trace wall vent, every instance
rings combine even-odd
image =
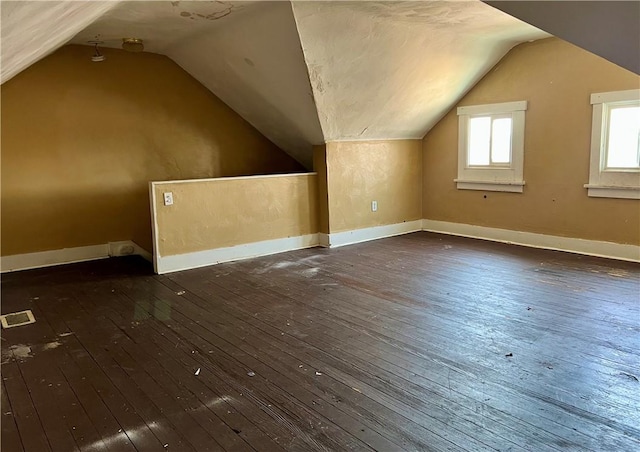
[[[35,323],[35,319],[31,310],[22,311],[0,316],[0,321],[3,328],[10,328]]]

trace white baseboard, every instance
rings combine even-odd
[[[231,261],[312,247],[319,245],[332,248],[421,230],[519,245],[636,262],[640,262],[640,246],[556,236],[425,219],[330,234],[323,233],[265,241],[229,247],[165,257],[158,256],[156,267],[157,273],[166,273]],[[125,255],[139,255],[149,261],[153,261],[152,254],[130,240],[105,244],[61,249],[0,257],[0,269],[2,273],[87,261]]]
[[[138,255],[142,257],[147,261],[152,262],[153,258],[152,254],[141,247],[134,242],[129,240],[130,241],[109,242],[109,256],[114,257],[132,255]]]
[[[301,236],[284,238],[251,243],[233,246],[164,257],[160,255],[156,256],[155,269],[158,274],[162,274],[201,267],[232,261],[273,254],[318,246],[320,241],[317,233]]]
[[[0,257],[0,272],[4,273],[8,272],[47,267],[65,264],[81,262],[106,258],[113,256],[126,255],[139,255],[151,261],[151,254],[131,241],[124,241],[122,242],[112,242],[105,244],[60,249],[47,251],[6,256]]]
[[[153,257],[152,253],[141,247],[134,242],[130,242],[133,243],[134,249],[134,255],[137,255],[152,263],[153,261]]]
[[[328,234],[327,242],[329,247],[333,248],[387,237],[414,232],[422,230],[422,220],[416,220],[393,224],[359,229],[335,233]]]
[[[326,248],[330,247],[330,235],[326,233],[318,233],[319,241],[319,245]]]
[[[530,247],[569,252],[586,255],[636,262],[640,262],[640,247],[635,245],[621,244],[609,242],[581,239],[502,229],[465,224],[424,219],[421,226],[424,231],[434,232],[493,241]]]

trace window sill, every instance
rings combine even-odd
[[[588,189],[588,197],[610,198],[633,199],[640,199],[640,187],[607,186],[589,184],[585,184],[584,187]]]
[[[517,182],[474,181],[468,180],[455,179],[458,189],[467,190],[493,191],[522,193],[525,181]]]

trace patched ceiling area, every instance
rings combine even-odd
[[[164,1],[118,1],[2,2],[2,83],[66,43],[85,44],[92,40],[102,40],[105,47],[121,47],[123,37],[143,38],[146,51],[167,55],[267,137],[307,167],[311,167],[312,145],[334,140],[420,138],[489,70],[516,44],[549,35],[478,0],[460,1],[372,2],[258,1],[254,2]]]

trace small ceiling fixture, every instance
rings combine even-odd
[[[132,52],[136,53],[141,52],[144,50],[143,40],[138,38],[123,38],[122,48],[126,51]]]
[[[105,60],[106,58],[100,51],[98,47],[98,45],[103,44],[103,41],[89,41],[88,43],[95,46],[94,47],[95,51],[93,56],[91,57],[91,61],[96,62],[101,62]]]

